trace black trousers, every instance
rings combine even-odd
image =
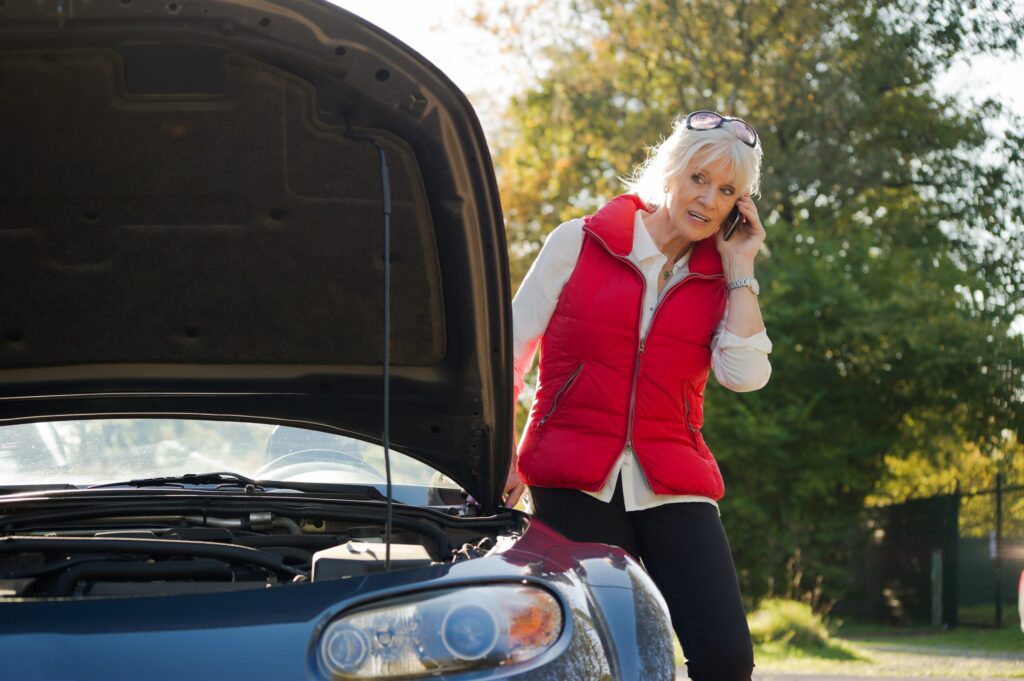
[[[581,491],[569,489],[530,487],[536,516],[573,541],[606,543],[619,546],[640,560],[666,599],[674,628],[686,657],[689,676],[694,681],[749,681],[754,664],[752,646],[730,549],[717,509],[708,503],[672,503],[641,511],[625,512],[620,482],[610,503],[602,502]]]

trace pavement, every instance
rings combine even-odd
[[[1001,676],[997,677],[957,676],[893,676],[887,675],[883,676],[843,675],[825,675],[818,673],[765,672],[755,672],[751,681],[907,681],[918,681],[923,678],[936,679],[943,681],[1005,681],[1011,677]],[[688,677],[684,669],[678,669],[676,679],[678,681],[687,681]]]
[[[849,676],[833,674],[796,674],[785,672],[766,672],[762,674],[754,674],[754,681],[809,681],[813,679],[817,681],[907,681],[919,679],[942,679],[942,681],[1005,681],[1010,677],[1000,676],[944,676],[940,677],[930,676]]]

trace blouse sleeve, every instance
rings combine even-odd
[[[559,225],[547,238],[541,250],[522,282],[512,302],[513,318],[514,385],[516,399],[523,388],[523,378],[532,365],[538,344],[554,311],[560,294],[577,262],[583,239],[583,221],[581,217]]]
[[[768,356],[772,349],[772,343],[765,330],[748,337],[737,336],[725,329],[729,307],[712,337],[711,344],[712,356],[711,360],[712,370],[717,380],[723,387],[738,392],[748,392],[760,389],[766,385],[771,375],[771,366]]]

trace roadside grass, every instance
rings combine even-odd
[[[862,663],[854,666],[870,666],[873,660],[867,653],[843,641],[832,641],[829,645],[804,647],[793,645],[778,641],[754,645],[754,654],[758,670],[791,670],[800,671],[833,672],[852,669],[850,663]],[[676,640],[675,645],[675,660],[677,668],[684,668],[685,660],[681,648]]]
[[[871,658],[862,651],[844,641],[834,638],[830,623],[812,611],[808,604],[796,601],[777,599],[769,599],[762,602],[757,610],[748,615],[748,622],[755,647],[755,660],[759,670],[776,669],[791,671],[818,672],[857,668],[871,663]]]
[[[1020,627],[1019,615],[1015,607],[1004,612],[1004,626],[998,629],[994,627],[960,626],[950,631],[927,627],[902,627],[860,624],[852,622],[843,624],[839,629],[838,635],[853,642],[883,646],[907,648],[938,649],[976,654],[1016,653],[1021,655],[1021,660],[1024,665],[1024,632]]]
[[[827,645],[811,646],[792,646],[778,640],[755,645],[755,657],[759,670],[824,674],[874,676],[902,675],[916,677],[948,676],[975,677],[1024,678],[1024,634],[1015,613],[1001,629],[963,627],[948,631],[922,627],[888,627],[847,622],[833,628],[823,623],[825,631],[833,631],[826,640]]]
[[[827,645],[811,646],[798,646],[779,641],[755,644],[755,658],[759,666],[768,663],[795,660],[842,662],[855,663],[870,663],[872,659],[867,652],[845,641],[833,639]]]
[[[801,603],[782,601],[765,601],[757,611],[747,615],[755,645],[755,660],[759,671],[833,675],[937,677],[948,676],[971,677],[1024,678],[1024,637],[1015,611],[1002,629],[961,627],[950,631],[921,627],[889,627],[848,622],[840,624],[826,622]],[[676,650],[676,667],[683,667],[683,655],[677,643]]]
[[[748,623],[755,648],[755,657],[759,665],[801,660],[809,662],[828,661],[840,663],[857,662],[870,662],[869,658],[856,648],[841,640],[835,639],[830,632],[828,623],[819,616],[813,613],[808,605],[800,602],[778,599],[768,599],[762,602],[757,611],[748,614]],[[676,643],[677,667],[683,664],[682,651]]]

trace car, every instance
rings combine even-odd
[[[5,141],[0,174],[0,655],[5,679],[418,679],[674,679],[671,627],[663,599],[641,566],[618,547],[570,542],[528,514],[501,504],[514,439],[509,277],[500,201],[485,138],[468,100],[440,70],[384,31],[329,3],[313,0],[78,0],[49,3],[0,2],[0,119]]]

